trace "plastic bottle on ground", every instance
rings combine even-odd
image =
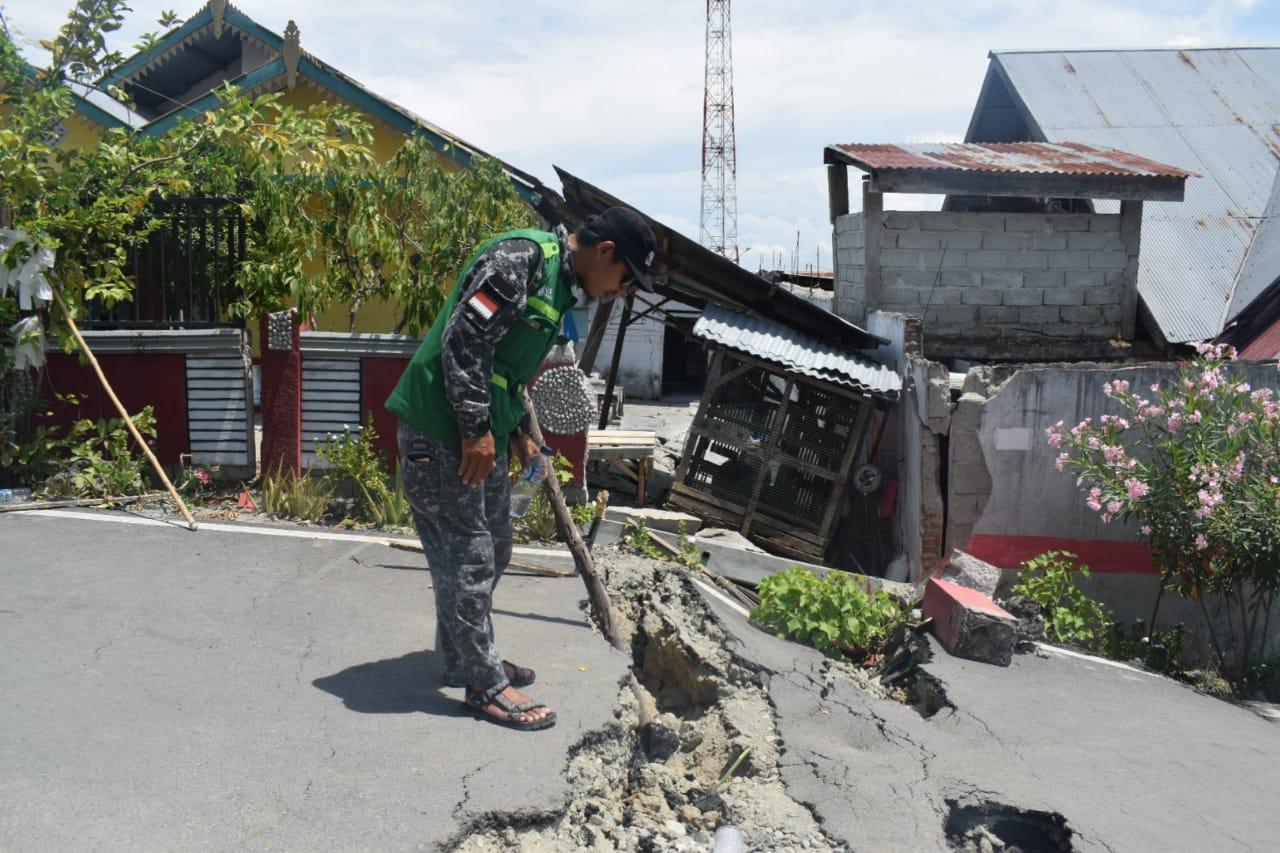
[[[716,830],[714,840],[714,853],[743,853],[746,849],[744,836],[737,827],[730,825],[723,825]]]
[[[525,515],[533,498],[549,473],[551,448],[544,446],[539,453],[534,456],[522,472],[518,481],[511,487],[510,514],[512,518],[520,518]]]

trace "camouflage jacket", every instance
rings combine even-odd
[[[539,245],[525,238],[512,238],[495,243],[479,257],[464,279],[455,311],[445,327],[442,340],[442,354],[446,394],[457,416],[460,433],[464,439],[480,437],[491,431],[489,385],[492,373],[495,348],[523,313],[528,293],[537,289],[542,277],[543,254]],[[554,229],[561,248],[561,277],[573,287],[580,288],[573,269],[567,231],[560,225]],[[482,288],[497,306],[494,316],[482,324],[472,313],[462,308]],[[516,431],[528,435],[531,429],[527,412]]]

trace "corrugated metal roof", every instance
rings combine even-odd
[[[1051,143],[1016,142],[1008,143],[840,144],[829,146],[828,150],[844,157],[854,165],[865,170],[946,170],[1032,174],[1097,175],[1136,177],[1190,177],[1189,171],[1123,151],[1094,147],[1076,142]]]
[[[1263,252],[1259,259],[1274,257],[1280,228],[1265,227],[1277,214],[1269,206],[1280,165],[1280,48],[1185,50],[993,52],[991,81],[1006,80],[1027,122],[1029,136],[1050,142],[1070,141],[1131,152],[1204,176],[1188,180],[1184,202],[1145,202],[1138,289],[1162,334],[1173,343],[1213,338],[1280,273],[1248,266],[1249,278],[1241,282],[1249,254]],[[1098,201],[1097,210],[1112,212],[1114,204]]]
[[[895,372],[884,366],[817,341],[776,322],[708,303],[693,330],[695,337],[772,362],[792,371],[821,380],[896,399],[901,389],[901,379]]]

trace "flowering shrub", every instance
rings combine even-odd
[[[1266,617],[1280,587],[1280,400],[1272,387],[1253,389],[1231,364],[1237,354],[1230,346],[1201,344],[1198,357],[1182,365],[1175,382],[1139,390],[1120,378],[1105,384],[1104,392],[1121,411],[1086,420],[1068,430],[1062,422],[1046,429],[1049,445],[1061,448],[1057,469],[1076,471],[1088,507],[1108,523],[1115,519],[1138,521],[1140,537],[1153,547],[1166,587],[1203,602],[1203,593],[1219,593],[1229,602],[1235,677],[1244,674],[1255,651],[1264,647],[1269,624]],[[1210,637],[1221,660],[1224,649],[1209,623]]]

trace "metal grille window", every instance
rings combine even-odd
[[[155,201],[150,215],[162,223],[143,242],[131,251],[128,268],[136,284],[132,302],[120,303],[109,309],[99,303],[91,308],[89,322],[91,328],[194,328],[242,325],[228,316],[228,306],[238,298],[237,272],[246,252],[246,228],[237,200],[214,197],[190,197]]]

